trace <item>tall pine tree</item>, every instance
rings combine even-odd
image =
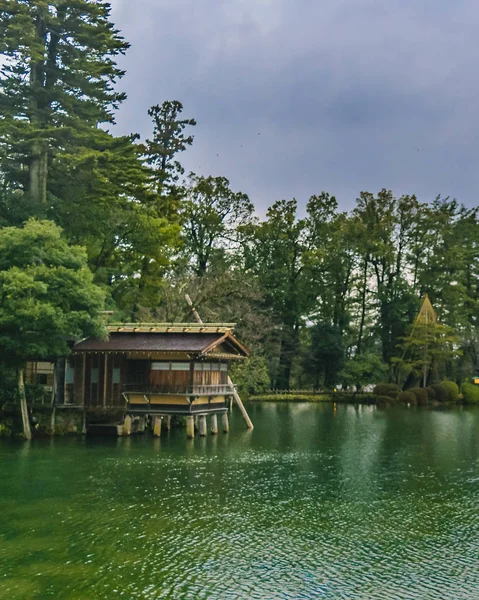
[[[0,164],[4,186],[10,190],[22,190],[36,209],[46,204],[48,185],[49,163],[58,154],[72,151],[79,152],[91,146],[99,124],[113,123],[113,112],[125,96],[115,90],[115,83],[124,73],[116,65],[115,58],[126,51],[128,46],[110,20],[110,4],[102,1],[80,0],[0,0],[0,53],[4,58],[0,82]]]

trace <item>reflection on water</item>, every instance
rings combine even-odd
[[[12,599],[76,598],[272,599],[347,598],[382,599],[479,599],[479,410],[434,411],[343,406],[274,403],[249,406],[256,430],[247,432],[238,413],[233,414],[231,434],[188,441],[181,430],[156,440],[146,436],[123,439],[89,440],[58,439],[25,443],[0,442],[0,597]]]

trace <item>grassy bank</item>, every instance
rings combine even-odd
[[[371,394],[363,393],[327,393],[329,392],[314,394],[291,393],[285,392],[286,393],[263,394],[250,396],[247,400],[262,402],[309,402],[313,403],[322,402],[331,402],[359,404],[363,403],[367,404],[374,403],[375,399]]]

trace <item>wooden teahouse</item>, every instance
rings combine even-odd
[[[167,324],[117,324],[108,326],[109,336],[108,340],[86,339],[74,344],[72,355],[65,361],[64,376],[57,377],[56,405],[82,408],[86,411],[107,412],[115,409],[123,410],[126,417],[150,415],[152,419],[177,415],[189,416],[226,415],[229,401],[236,393],[228,375],[228,368],[231,362],[242,360],[248,355],[248,351],[233,335],[234,324],[209,324],[203,323]],[[192,423],[187,418],[188,435],[192,435]],[[31,363],[30,372],[35,374],[35,364]]]

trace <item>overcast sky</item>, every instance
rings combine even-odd
[[[128,71],[120,86],[129,96],[119,113],[117,131],[122,133],[137,132],[146,137],[152,131],[146,109],[169,98],[182,101],[185,116],[197,119],[194,146],[182,155],[185,168],[206,175],[228,176],[234,189],[248,193],[260,214],[277,199],[296,197],[303,206],[310,195],[324,190],[336,195],[343,210],[351,208],[360,190],[392,189],[396,194],[415,193],[425,202],[439,194],[453,196],[470,206],[475,205],[479,179],[479,82],[479,0],[112,0],[114,20],[132,46],[121,65]]]

